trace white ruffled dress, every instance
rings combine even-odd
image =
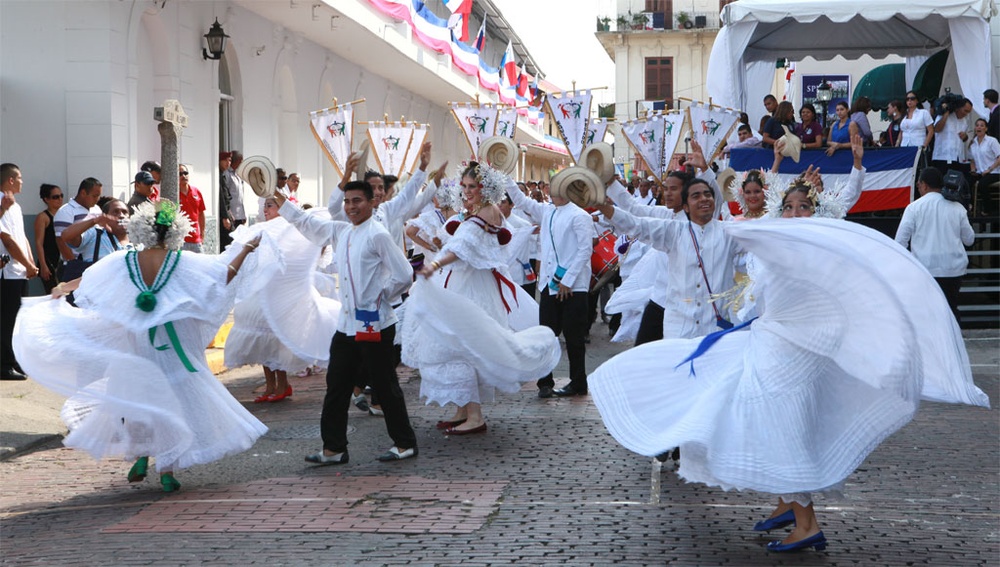
[[[511,393],[519,391],[521,383],[535,380],[548,374],[560,360],[559,341],[548,327],[538,325],[538,304],[519,287],[511,282],[506,269],[507,259],[495,235],[488,232],[473,220],[463,221],[443,248],[442,253],[452,252],[460,259],[447,266],[436,282],[419,279],[411,289],[402,326],[403,362],[421,371],[421,395],[428,403],[464,405],[471,402],[486,403],[494,401],[496,389]]]
[[[269,221],[237,229],[233,237],[242,241],[251,240],[258,234],[266,232],[276,242],[282,253],[284,270],[274,275],[269,286],[237,302],[233,312],[234,324],[226,342],[225,363],[228,368],[260,364],[272,369],[295,373],[313,366],[325,368],[328,364],[330,345],[341,306],[338,300],[326,296],[330,291],[329,276],[316,270],[322,249],[308,240],[284,218],[279,217]],[[315,209],[319,215],[328,214],[324,209]]]
[[[182,469],[246,450],[268,429],[234,398],[208,368],[204,350],[226,318],[237,294],[252,294],[281,269],[281,255],[272,241],[264,238],[255,252],[248,255],[236,278],[227,286],[227,265],[241,247],[235,246],[219,257],[183,252],[166,284],[157,292],[155,309],[145,313],[134,304],[139,291],[131,279],[124,250],[105,257],[86,271],[74,296],[79,309],[48,296],[26,301],[19,313],[13,343],[18,360],[33,379],[68,398],[60,414],[70,431],[63,444],[86,451],[96,459],[116,456],[130,461],[141,456],[153,456],[158,471]]]
[[[682,452],[678,474],[686,480],[729,489],[747,489],[783,495],[836,490],[877,445],[912,419],[921,399],[988,406],[988,397],[973,384],[970,366],[959,329],[935,280],[909,253],[882,234],[851,222],[825,219],[784,219],[728,224],[725,230],[755,256],[753,293],[762,315],[746,329],[725,334],[706,352],[689,363],[682,362],[701,345],[702,339],[664,340],[639,346],[606,362],[589,377],[589,389],[610,433],[625,447],[650,457],[679,446]]]

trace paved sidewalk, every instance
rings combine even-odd
[[[0,463],[0,563],[64,565],[407,565],[610,565],[995,565],[1000,564],[1000,415],[999,411],[926,402],[914,421],[879,447],[848,481],[845,502],[817,501],[817,512],[831,545],[826,551],[772,556],[763,547],[774,536],[752,532],[752,523],[770,513],[773,496],[730,492],[682,483],[672,472],[661,473],[661,502],[651,505],[651,462],[624,450],[608,435],[590,398],[538,400],[531,386],[484,409],[490,429],[485,435],[449,438],[434,429],[434,422],[448,416],[448,410],[418,404],[419,379],[410,371],[402,372],[410,413],[420,444],[420,457],[398,463],[378,463],[374,457],[390,445],[382,420],[352,409],[349,431],[351,462],[343,467],[310,467],[301,458],[319,448],[318,414],[325,386],[323,377],[291,378],[295,393],[288,401],[274,404],[249,404],[262,379],[256,367],[220,374],[227,387],[271,428],[250,451],[177,474],[184,488],[174,495],[161,492],[154,476],[131,486],[124,480],[129,464],[118,461],[99,462],[60,445],[59,398],[31,383],[0,382],[0,443],[15,453]],[[966,333],[976,381],[996,405],[1000,391],[1000,340],[995,330]],[[598,323],[588,356],[588,369],[622,349],[595,335],[605,329]]]

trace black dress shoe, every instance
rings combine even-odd
[[[571,385],[568,385],[564,387],[554,390],[553,394],[558,397],[580,396],[587,395],[587,391],[586,388],[578,388]]]
[[[0,380],[4,380],[21,381],[26,380],[27,376],[23,373],[13,368],[9,368],[4,370],[0,376]]]
[[[538,397],[542,399],[546,399],[554,397],[553,388],[551,387],[540,387],[538,393]]]

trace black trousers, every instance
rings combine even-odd
[[[27,279],[10,279],[0,276],[0,350],[0,354],[0,365],[3,371],[9,370],[17,364],[12,347],[12,339],[15,322],[21,305],[21,301],[27,286]]]
[[[652,301],[648,301],[641,318],[640,324],[635,342],[635,346],[663,339],[663,330],[664,308]]]
[[[237,227],[247,223],[246,218],[241,220],[234,220],[232,223],[231,229],[228,230],[223,227],[221,221],[219,222],[220,236],[220,251],[225,249],[233,240],[230,234],[235,231]]]
[[[945,296],[957,322],[961,322],[958,306],[958,301],[961,284],[963,277],[959,276],[956,277],[934,277]]]
[[[585,335],[588,329],[588,310],[589,292],[574,292],[568,299],[561,301],[555,295],[549,294],[547,290],[542,290],[539,310],[539,322],[553,330],[556,335],[564,334],[569,364],[571,386],[578,389],[586,389],[587,384]],[[554,380],[551,373],[537,381],[538,387],[554,387]]]
[[[333,337],[330,350],[330,361],[326,376],[327,386],[321,417],[321,433],[324,449],[339,453],[347,449],[348,412],[356,376],[359,371],[366,371],[369,384],[379,399],[384,413],[387,431],[395,446],[403,449],[416,447],[416,436],[410,424],[403,394],[395,372],[393,343],[395,334],[395,325],[381,330],[381,342],[359,342],[339,331]]]

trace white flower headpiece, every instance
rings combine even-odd
[[[833,188],[816,187],[800,178],[795,178],[790,182],[776,176],[775,180],[769,183],[765,188],[765,209],[768,217],[782,217],[782,203],[790,189],[804,187],[808,189],[808,197],[814,206],[814,217],[842,219],[847,215],[849,203],[841,196],[846,185],[846,181],[841,181]]]
[[[460,183],[458,179],[452,178],[440,179],[435,195],[439,205],[444,208],[448,208],[457,211],[462,209],[462,196]]]
[[[773,186],[776,182],[780,182],[780,176],[773,172],[761,169],[762,170],[751,170],[744,172],[742,176],[735,177],[730,183],[728,189],[744,215],[748,212],[743,191],[743,187],[747,179],[752,172],[758,175],[766,195],[768,187]]]
[[[506,191],[505,187],[508,182],[508,177],[506,173],[496,169],[485,163],[480,162],[476,162],[476,167],[474,171],[475,178],[483,186],[481,191],[483,201],[490,204],[498,204],[504,201],[506,195]]]
[[[185,213],[172,201],[162,200],[155,204],[147,202],[137,206],[128,223],[127,230],[129,239],[132,244],[149,248],[159,244],[159,235],[157,226],[166,227],[166,233],[163,240],[164,247],[169,250],[178,250],[183,246],[184,240],[191,231],[193,224]]]

